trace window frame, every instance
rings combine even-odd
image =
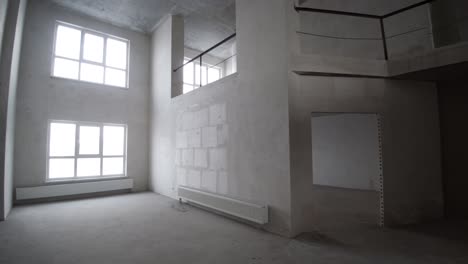
[[[48,121],[46,155],[46,168],[45,183],[63,182],[68,182],[111,179],[118,178],[128,178],[127,171],[127,162],[128,158],[127,154],[128,126],[124,124],[90,122],[80,121],[58,120],[51,120]],[[73,156],[56,156],[50,157],[51,123],[74,124],[75,126],[75,151]],[[103,146],[104,139],[103,136],[105,126],[124,127],[123,155],[104,155]],[[99,154],[79,154],[80,141],[80,134],[79,132],[80,126],[96,127],[100,127],[99,144]],[[74,177],[49,178],[49,164],[51,159],[74,159]],[[78,158],[100,158],[100,175],[96,176],[77,176],[78,165]],[[107,175],[103,175],[103,162],[104,158],[123,158],[123,174]]]
[[[193,64],[193,83],[186,83],[184,77],[182,77],[183,81],[183,86],[187,85],[192,87],[192,90],[182,94],[186,94],[191,92],[202,87],[211,83],[213,82],[208,82],[209,78],[208,77],[208,73],[210,68],[215,68],[219,70],[219,77],[217,81],[223,78],[223,67],[218,66],[209,64],[202,61],[202,65],[201,66],[205,66],[206,68],[206,84],[203,85],[203,78],[200,79],[200,83],[198,85],[196,82],[197,76],[196,72],[197,72],[196,68],[197,64],[200,68],[200,72],[202,70],[200,66],[200,60],[196,60],[192,62]],[[188,57],[184,57],[184,64],[189,61],[192,60]],[[197,77],[200,78],[200,76]],[[182,70],[183,72],[183,67]]]
[[[81,82],[89,84],[100,85],[115,88],[125,89],[129,89],[130,63],[130,40],[120,37],[98,31],[69,23],[57,20],[54,26],[54,31],[53,46],[52,50],[50,75],[52,79],[53,78],[75,82]],[[78,60],[61,56],[56,55],[57,35],[59,25],[60,26],[68,27],[81,31],[80,50]],[[126,69],[123,69],[111,66],[106,65],[107,42],[108,38],[124,42],[127,44],[126,65]],[[84,59],[84,37],[86,33],[98,36],[103,38],[103,59],[102,63],[100,63]],[[78,79],[74,79],[57,76],[54,75],[55,58],[58,58],[78,62]],[[85,63],[90,64],[96,66],[103,66],[103,83],[99,83],[83,80],[80,79],[81,75],[81,63]],[[108,68],[116,70],[125,71],[125,76],[126,80],[125,87],[108,84],[105,83],[106,72],[106,68]]]

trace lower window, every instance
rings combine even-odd
[[[49,124],[48,145],[47,180],[63,180],[89,178],[106,177],[126,176],[126,143],[127,129],[126,125],[118,124],[107,124],[65,121],[51,121]]]

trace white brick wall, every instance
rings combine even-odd
[[[186,149],[182,150],[182,165],[187,166],[193,166],[194,162],[194,150],[192,149]]]
[[[228,129],[225,103],[219,103],[208,106],[200,107],[197,109],[188,109],[184,112],[178,113],[176,126],[177,130],[176,135],[176,146],[174,162],[176,167],[177,181],[179,185],[184,185],[217,193],[227,195],[229,192],[228,184],[227,163]]]
[[[217,134],[217,130],[216,126],[209,126],[211,127],[207,127],[203,128],[202,134],[203,142],[203,147],[207,148],[212,147],[216,147],[217,145],[217,139],[218,135]]]
[[[195,128],[197,129],[190,130],[188,133],[188,148],[197,148],[201,147],[201,129],[199,128]]]
[[[197,167],[202,168],[206,168],[208,167],[208,163],[207,150],[205,149],[195,149],[194,152],[194,166]]]
[[[217,104],[210,106],[209,110],[210,116],[210,125],[213,125],[222,124],[226,122],[226,108],[225,104]]]
[[[200,189],[201,185],[201,172],[198,170],[188,170],[187,175],[187,185],[194,188]]]
[[[210,170],[204,170],[202,176],[202,184],[201,186],[202,188],[212,192],[216,192],[217,190],[217,175],[216,171]]]

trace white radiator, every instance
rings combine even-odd
[[[264,205],[259,205],[237,200],[219,195],[198,190],[183,186],[178,186],[178,194],[181,199],[196,204],[224,213],[260,224],[264,224],[268,223],[268,206]]]
[[[16,199],[19,200],[31,199],[46,198],[62,196],[84,194],[111,191],[130,189],[133,187],[133,179],[121,179],[119,180],[100,181],[92,182],[73,183],[50,185],[40,186],[36,187],[16,188]]]

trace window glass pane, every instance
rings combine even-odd
[[[201,79],[200,72],[200,66],[199,64],[195,64],[195,85],[200,85],[200,77]]]
[[[112,155],[124,155],[124,142],[125,144],[124,134],[125,128],[120,126],[104,126],[103,135],[103,154],[107,156]]]
[[[102,66],[92,65],[94,64],[81,63],[81,67],[80,80],[96,83],[103,83],[103,74],[104,74]]]
[[[214,68],[209,68],[208,71],[208,83],[210,83],[218,80],[219,78],[220,80],[220,70],[221,69],[217,68],[212,67]]]
[[[118,70],[110,68],[106,68],[106,73],[105,84],[110,85],[126,88],[126,72],[121,70]]]
[[[50,126],[49,151],[49,156],[75,156],[75,139],[76,125],[67,123],[51,123]]]
[[[126,69],[127,63],[127,43],[122,41],[117,40],[110,38],[107,39],[106,60],[106,65],[109,66],[118,68],[122,69]]]
[[[79,158],[77,161],[77,177],[85,177],[96,176],[100,176],[100,158]]]
[[[103,175],[123,175],[124,173],[124,161],[123,157],[119,158],[104,158],[103,161]]]
[[[202,84],[202,85],[206,85],[207,83],[207,68],[206,66],[202,66],[201,69],[201,74],[200,71],[200,66],[201,65],[197,64],[195,66],[195,83],[196,85],[200,85],[200,78],[201,76]]]
[[[207,68],[206,66],[202,66],[202,85],[206,85],[207,83]]]
[[[103,62],[103,60],[104,38],[102,37],[87,33],[84,34],[84,39],[83,58],[86,60],[101,63]]]
[[[195,89],[194,88],[192,85],[184,84],[183,87],[183,92],[184,94],[189,92]]]
[[[80,126],[79,131],[79,154],[84,155],[86,155],[99,154],[100,134],[100,127],[86,126]]]
[[[55,55],[73,59],[79,59],[80,54],[81,36],[81,30],[61,25],[60,24],[57,28],[56,42],[55,47]]]
[[[78,79],[79,70],[79,66],[78,62],[70,60],[59,58],[55,58],[54,61],[54,68],[53,75],[57,77],[67,78],[70,79]]]
[[[194,67],[193,62],[188,64],[183,67],[183,82],[187,84],[193,84],[194,80]]]
[[[74,158],[57,159],[51,158],[53,159],[49,159],[49,173],[48,178],[50,179],[65,178],[69,178],[74,177]]]

